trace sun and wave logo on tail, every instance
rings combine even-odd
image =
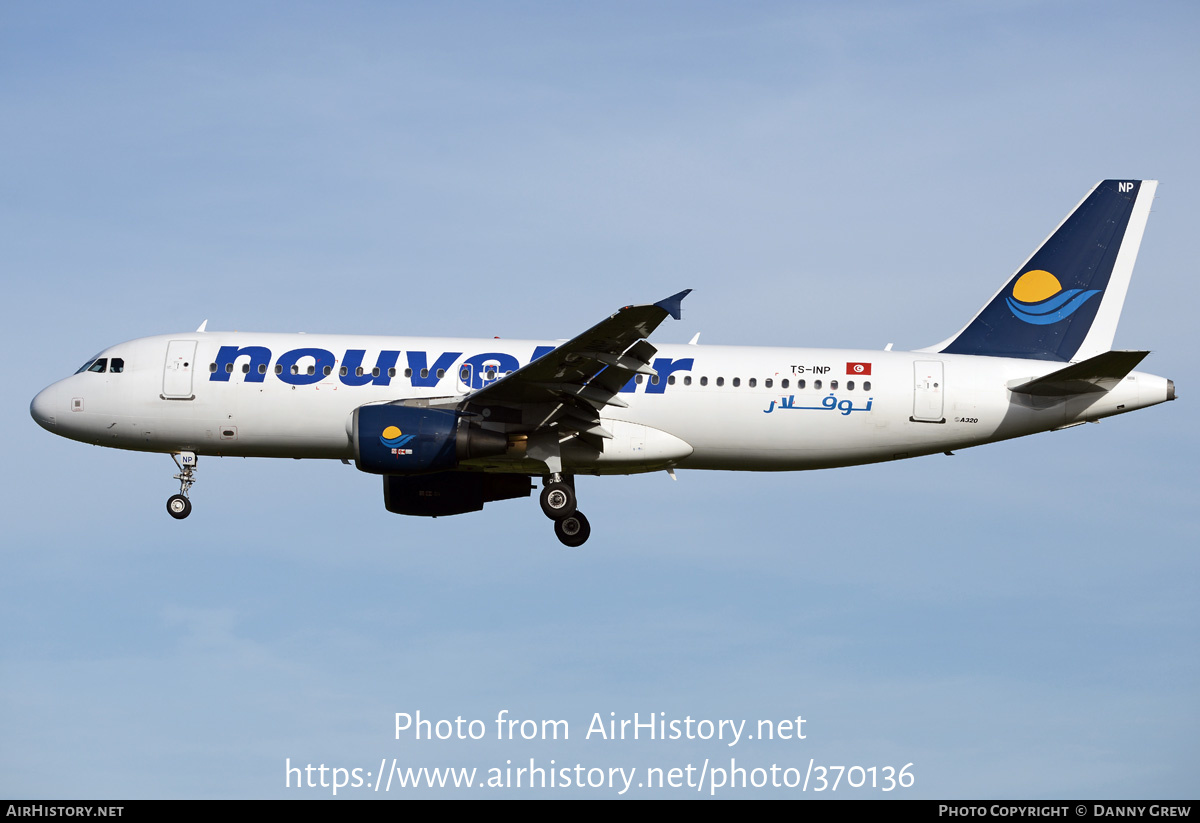
[[[1019,320],[1036,325],[1047,325],[1058,322],[1069,317],[1085,303],[1100,292],[1100,290],[1064,289],[1053,274],[1044,270],[1032,270],[1021,275],[1013,286],[1012,295],[1006,299],[1009,309]]]
[[[393,455],[411,454],[413,450],[404,448],[409,442],[415,438],[415,434],[404,435],[398,427],[392,425],[385,428],[380,436],[380,442],[391,450]]]

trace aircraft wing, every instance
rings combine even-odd
[[[510,374],[460,399],[458,408],[469,413],[477,413],[497,422],[516,422],[511,415],[519,412],[522,421],[533,430],[553,426],[564,431],[601,438],[612,436],[599,426],[599,413],[607,404],[625,408],[627,404],[616,395],[634,374],[655,375],[650,363],[657,350],[645,339],[669,316],[680,319],[682,299],[691,292],[689,288],[654,304],[625,307],[581,334]]]

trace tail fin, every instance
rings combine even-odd
[[[1093,357],[1110,349],[1158,181],[1107,180],[1097,184],[1015,274],[957,335],[924,351],[1047,360],[1069,362]]]

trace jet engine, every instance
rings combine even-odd
[[[508,438],[504,433],[484,429],[454,411],[388,404],[363,405],[354,410],[352,417],[352,434],[356,465],[361,471],[384,475],[415,475],[453,470],[462,460],[503,455],[508,447]]]

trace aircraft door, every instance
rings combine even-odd
[[[471,363],[463,363],[458,370],[456,386],[456,391],[460,394],[464,394],[468,393],[472,390],[471,386],[473,374],[473,369]]]
[[[912,421],[917,422],[943,423],[944,387],[943,361],[914,361],[914,403]]]
[[[171,340],[168,345],[164,369],[162,399],[176,399],[189,400],[194,399],[192,383],[197,342],[193,340]]]

